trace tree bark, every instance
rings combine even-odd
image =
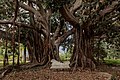
[[[18,53],[17,64],[19,67],[20,61],[20,28],[18,26]]]
[[[8,53],[7,48],[8,41],[7,38],[8,34],[7,36],[7,30],[6,33],[6,38],[5,42],[6,40],[5,45],[5,53],[4,58],[3,62],[4,60],[3,65],[4,66],[8,65],[8,58],[7,51]]]

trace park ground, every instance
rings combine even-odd
[[[103,73],[108,73],[112,75],[111,80],[120,80],[120,65],[116,63],[118,63],[118,59],[117,61],[111,61],[111,59],[109,63],[109,60],[107,60],[107,63],[108,65],[103,64],[99,66],[98,66],[96,70],[92,71],[88,69],[82,70],[79,68],[75,71],[73,73],[72,70],[68,69],[52,69],[52,70],[48,68],[35,67],[30,69],[24,70],[14,70],[10,73],[6,75],[3,79],[4,80],[108,80],[105,78],[109,77],[109,75],[107,76]],[[115,65],[116,64],[118,65]]]

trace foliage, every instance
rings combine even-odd
[[[60,57],[62,61],[69,61],[71,56],[71,53],[69,52],[65,52],[67,53],[60,53]]]

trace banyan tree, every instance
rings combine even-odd
[[[76,67],[80,66],[83,68],[87,67],[94,68],[95,68],[96,63],[96,59],[94,59],[93,50],[94,52],[94,40],[96,39],[96,35],[98,38],[106,33],[100,33],[96,31],[99,29],[100,25],[102,25],[102,28],[106,28],[105,26],[109,24],[111,24],[115,21],[119,19],[120,11],[119,13],[120,6],[120,2],[117,0],[108,0],[110,1],[104,0],[1,0],[0,3],[1,10],[0,11],[0,25],[1,31],[0,35],[2,39],[6,39],[6,51],[7,49],[7,41],[11,42],[13,57],[14,55],[16,46],[15,44],[17,43],[18,48],[17,52],[18,56],[17,60],[18,66],[19,64],[20,51],[19,49],[20,43],[24,45],[24,52],[26,56],[26,48],[28,49],[29,57],[30,62],[35,64],[44,65],[48,64],[53,58],[59,61],[61,61],[59,54],[59,46],[69,37],[67,36],[73,35],[72,37],[73,41],[72,46],[73,44],[73,49],[70,61],[70,66],[72,67]],[[6,31],[3,30],[4,26],[6,29]],[[70,25],[70,29],[69,29],[65,27],[69,27]],[[14,56],[13,58],[13,65],[14,63]],[[64,24],[68,24],[67,26]]]

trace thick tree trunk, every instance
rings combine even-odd
[[[82,68],[83,69],[87,67],[92,68],[90,69],[94,69],[95,68],[95,64],[94,64],[92,51],[91,40],[89,37],[89,35],[88,37],[85,31],[82,27],[78,26],[78,29],[77,27],[74,37],[75,35],[75,40],[74,45],[75,45],[73,53],[71,57],[70,63],[71,62],[70,66],[73,67],[81,66]]]
[[[94,60],[92,52],[93,46],[92,48],[92,43],[91,39],[92,41],[91,37],[92,39],[91,30],[93,29],[90,29],[90,25],[88,24],[89,22],[88,23],[84,23],[84,24],[80,26],[79,24],[79,20],[76,19],[75,16],[73,16],[72,12],[71,14],[69,9],[65,4],[60,10],[60,12],[65,19],[67,21],[71,23],[76,30],[74,36],[75,41],[74,44],[74,48],[73,53],[70,60],[70,65],[71,67],[75,66],[73,67],[81,66],[82,68],[91,67],[89,68],[94,68],[95,66],[94,61],[92,60]]]

